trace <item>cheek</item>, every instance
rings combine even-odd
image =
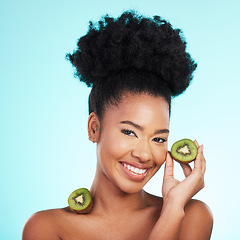
[[[154,155],[155,163],[157,167],[161,167],[164,162],[165,162],[167,155],[167,145],[166,147],[164,146],[162,147],[161,148],[156,150],[154,153]]]
[[[108,134],[104,134],[104,136],[100,139],[103,139],[99,142],[98,147],[99,151],[100,150],[102,156],[104,155],[105,157],[109,159],[114,158],[115,160],[119,158],[121,158],[130,151],[131,147],[131,143],[125,139],[124,136],[121,135],[121,133],[116,132],[114,133]]]

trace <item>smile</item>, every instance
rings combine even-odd
[[[133,181],[143,181],[148,174],[150,169],[152,168],[150,165],[137,163],[138,162],[119,162],[119,165],[122,170],[122,171],[128,178],[129,179]]]
[[[125,163],[121,163],[126,169],[136,174],[140,175],[144,174],[147,170],[148,169],[143,169],[131,166],[131,165]]]

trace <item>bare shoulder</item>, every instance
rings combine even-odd
[[[58,222],[59,216],[63,210],[59,209],[53,209],[51,210],[47,210],[38,212],[33,214],[27,221],[24,226],[22,236],[22,240],[32,240],[32,239],[36,240],[40,239],[44,239],[49,240],[47,239],[56,240],[62,239],[58,236]]]
[[[77,214],[71,211],[69,207],[65,207],[67,208],[54,209],[42,211],[33,214],[27,221],[24,226],[22,236],[22,240],[53,240],[72,239],[70,240],[79,239],[86,239],[88,232],[84,230],[88,228],[89,223],[91,220],[90,214],[86,215],[81,214]]]
[[[210,239],[213,225],[213,218],[212,213],[208,206],[204,203],[198,200],[194,200],[192,199],[187,205],[185,208],[185,216],[182,223],[180,234],[180,240],[182,239],[186,240],[190,239],[201,240],[206,240]]]

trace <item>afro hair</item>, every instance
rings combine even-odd
[[[94,88],[95,94],[90,94],[90,98],[95,98],[97,94],[99,99],[94,99],[95,105],[100,101],[107,102],[111,99],[117,99],[117,97],[124,89],[138,91],[147,91],[156,95],[162,95],[166,98],[166,93],[171,98],[183,93],[189,85],[193,77],[193,73],[196,69],[197,65],[186,50],[186,42],[180,29],[174,29],[170,23],[158,16],[151,18],[142,16],[133,11],[126,11],[118,18],[113,18],[107,15],[96,23],[90,22],[87,34],[79,39],[77,45],[77,49],[71,54],[67,54],[67,58],[73,65],[76,69],[75,75],[79,77],[81,81]],[[96,111],[96,106],[92,106],[92,111]],[[101,107],[98,103],[98,108]]]

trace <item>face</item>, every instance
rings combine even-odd
[[[165,161],[167,152],[167,142],[169,131],[169,105],[163,98],[151,96],[146,94],[132,95],[128,94],[122,98],[121,102],[118,107],[112,105],[108,106],[100,123],[100,134],[97,140],[97,154],[98,162],[97,169],[101,174],[105,175],[110,182],[125,192],[132,193],[140,191],[143,187],[158,170]]]

